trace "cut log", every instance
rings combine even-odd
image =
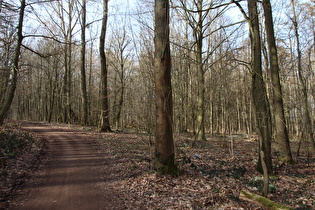
[[[264,197],[253,193],[251,193],[245,190],[241,190],[239,198],[242,200],[246,200],[245,201],[251,202],[262,207],[273,210],[292,210],[295,209],[288,206],[280,204],[279,204]]]

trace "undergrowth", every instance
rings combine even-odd
[[[20,125],[14,124],[6,124],[0,128],[0,209],[6,209],[9,204],[10,197],[14,191],[24,184],[30,173],[32,173],[37,167],[41,157],[45,151],[45,140],[37,137],[32,134],[21,129]]]
[[[21,152],[28,148],[32,146],[35,142],[33,138],[29,133],[12,129],[1,129],[0,132],[0,157],[4,160],[16,158]]]

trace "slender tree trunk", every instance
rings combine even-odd
[[[272,174],[271,142],[272,135],[271,122],[271,117],[269,101],[268,101],[266,89],[262,71],[262,63],[261,42],[259,28],[259,22],[257,8],[257,4],[256,0],[248,0],[249,20],[249,25],[251,44],[251,58],[252,80],[252,94],[255,112],[256,118],[257,130],[259,137],[259,156],[258,169],[260,172],[264,172],[264,174]],[[267,172],[263,171],[267,169]]]
[[[68,2],[68,11],[67,16],[68,20],[66,21],[63,13],[62,16],[62,21],[64,33],[65,42],[66,42],[64,46],[64,65],[65,71],[64,75],[63,88],[63,102],[64,120],[62,120],[66,123],[71,123],[71,77],[72,71],[71,73],[72,67],[72,38],[73,34],[72,33],[73,29],[72,24],[73,0]],[[62,11],[66,10],[62,4],[60,2],[60,8]]]
[[[8,94],[5,99],[4,102],[3,106],[1,106],[0,111],[0,125],[2,125],[6,116],[6,115],[9,110],[12,103],[14,97],[17,84],[19,63],[21,50],[21,47],[23,39],[23,35],[22,33],[23,29],[24,11],[25,13],[26,2],[25,0],[21,0],[21,4],[19,14],[19,20],[17,30],[17,40],[13,61],[11,80],[11,83],[8,92]]]
[[[203,23],[202,6],[203,0],[198,0],[197,4],[198,16],[198,20],[196,28],[195,36],[196,42],[196,52],[197,74],[198,85],[197,106],[197,140],[201,140],[204,141],[206,140],[205,131],[205,99],[204,101],[205,95],[205,84],[204,71],[204,67],[202,59],[203,36]]]
[[[92,98],[92,71],[93,67],[92,69],[93,63],[93,42],[91,42],[91,45],[89,51],[90,49],[89,66],[88,83],[88,102],[89,100],[88,107],[88,113],[91,113],[93,119],[94,118],[95,118],[92,114],[91,106],[92,102],[91,104]],[[95,125],[95,120],[91,120],[91,118],[88,120],[90,120],[89,124]]]
[[[86,0],[82,0],[82,12],[81,35],[81,89],[82,93],[83,109],[83,124],[86,125],[88,124],[88,99],[87,95],[86,78],[85,58],[86,50],[86,42],[85,38],[86,26]]]
[[[173,136],[172,92],[171,81],[171,58],[170,53],[169,30],[169,0],[155,0],[155,36],[154,40],[155,44],[155,57],[154,59],[155,75],[156,110],[156,123],[155,146],[155,168],[159,174],[177,174],[178,172],[175,163],[175,158]]]
[[[70,1],[69,2],[69,7],[68,22],[69,20],[68,29],[68,33],[67,31],[68,37],[68,44],[67,42],[68,48],[68,55],[67,53],[68,59],[68,63],[66,64],[68,67],[68,72],[67,78],[68,76],[67,91],[67,111],[68,117],[67,115],[68,123],[71,123],[72,118],[75,117],[71,107],[72,107],[72,99],[71,101],[72,91],[71,89],[72,85],[72,64],[73,66],[72,59],[72,43],[73,33],[72,35],[73,29],[72,23],[73,13],[73,7],[74,1],[72,0]]]
[[[68,74],[68,44],[65,44],[64,47],[64,66],[65,72],[63,78],[63,113],[63,122],[66,123],[67,123],[69,119],[68,116],[68,106],[67,101],[68,83],[68,79],[69,81]],[[68,39],[66,36],[66,41],[68,41]]]
[[[100,40],[100,45],[99,47],[100,51],[101,71],[101,80],[102,84],[101,91],[101,102],[102,106],[101,115],[101,131],[106,132],[111,131],[110,125],[109,122],[109,109],[108,98],[107,83],[108,85],[107,76],[107,66],[106,62],[105,45],[105,41],[107,25],[108,13],[108,0],[103,0],[103,16],[101,33]]]
[[[121,85],[119,101],[118,102],[118,108],[116,122],[117,128],[119,127],[121,115],[124,99],[125,86],[124,77],[124,65],[123,50],[121,50],[120,55],[120,81]]]
[[[123,38],[120,44],[120,41],[118,41],[119,45],[119,65],[117,73],[119,78],[120,86],[121,86],[119,92],[119,96],[117,108],[117,112],[113,112],[116,113],[117,113],[114,121],[116,125],[116,128],[119,128],[121,119],[121,115],[124,101],[125,87],[125,63],[126,57],[124,57],[124,52],[127,46],[128,46],[128,42],[125,43],[126,32],[124,30]],[[115,84],[116,82],[116,74],[115,76]],[[116,105],[113,106],[116,107]]]
[[[275,140],[277,148],[280,153],[280,159],[287,163],[292,164],[293,160],[290,147],[288,132],[284,112],[284,107],[282,89],[280,79],[280,70],[278,62],[277,48],[274,33],[272,11],[271,7],[270,0],[263,0],[263,5],[265,20],[265,26],[267,35],[267,39],[269,55],[270,68],[272,85],[273,95],[274,114],[275,124]]]
[[[313,129],[313,124],[311,116],[311,114],[308,97],[309,97],[307,89],[307,84],[306,80],[303,75],[302,62],[302,55],[300,47],[300,43],[297,18],[295,10],[295,4],[294,0],[291,0],[291,4],[293,13],[292,23],[293,21],[294,30],[296,41],[296,47],[298,55],[298,77],[301,85],[302,91],[302,100],[304,111],[305,123],[306,132],[312,144],[311,149],[315,154],[315,139]]]

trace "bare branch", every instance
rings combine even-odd
[[[69,42],[61,41],[54,37],[44,35],[30,34],[29,35],[25,35],[22,37],[27,38],[32,37],[39,38],[43,38],[52,40],[57,42],[61,44],[69,44]],[[71,44],[78,46],[80,45],[75,42],[71,42]]]
[[[50,54],[44,55],[28,47],[23,44],[20,46],[22,46],[26,49],[39,56],[42,58],[46,58],[45,59],[51,56],[56,55],[54,54]]]
[[[233,3],[236,4],[236,5],[240,10],[246,20],[249,20],[249,18],[245,11],[242,7],[239,2],[241,2],[241,0],[237,1],[238,0],[232,0]]]
[[[197,10],[187,9],[186,7],[182,6],[183,7],[179,6],[174,6],[173,3],[171,7],[174,9],[179,9],[177,8],[183,9],[187,12],[195,13],[204,12],[208,12],[209,10],[213,10],[223,7],[228,6],[233,3],[238,3],[244,0],[231,0],[231,2],[224,3],[219,5],[214,6],[210,5],[209,7],[205,9]],[[184,3],[182,2],[181,2],[182,4]]]
[[[50,3],[56,1],[60,1],[58,0],[41,0],[43,1],[38,1],[32,2],[27,4],[26,6],[34,5],[35,4],[46,3]]]

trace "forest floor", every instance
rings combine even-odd
[[[158,176],[152,168],[153,138],[145,134],[126,132],[99,133],[93,128],[69,125],[22,122],[17,125],[11,122],[7,127],[0,127],[0,134],[10,130],[23,130],[31,134],[36,140],[31,147],[4,164],[0,162],[0,209],[264,209],[256,205],[239,199],[240,191],[244,189],[259,195],[262,184],[262,175],[256,172],[255,167],[257,160],[257,138],[253,136],[241,135],[209,137],[207,142],[196,142],[190,134],[183,134],[175,136],[177,160],[181,173],[178,177]],[[315,205],[315,161],[308,153],[309,142],[303,142],[299,157],[294,156],[297,164],[282,166],[274,160],[275,170],[275,175],[271,177],[269,199],[296,209],[312,209]],[[298,143],[292,140],[292,149],[295,155]]]

